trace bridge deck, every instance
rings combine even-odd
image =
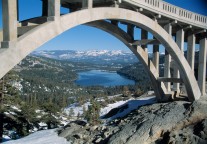
[[[182,28],[183,29],[190,29],[190,33],[189,31],[185,36],[185,41],[187,41],[187,36],[193,34],[197,34],[196,41],[196,43],[200,43],[198,42],[203,38],[207,37],[206,28],[207,30],[207,17],[187,10],[168,3],[160,0],[118,0],[120,9],[121,8],[128,9],[139,12],[157,21],[160,25],[164,27],[166,24],[171,23],[177,23],[174,27],[173,25],[172,33],[175,37],[177,31]],[[69,8],[71,12],[73,12],[82,9],[82,0],[61,0],[61,5],[64,7]],[[93,7],[109,7],[114,6],[115,2],[115,0],[93,0]]]
[[[157,15],[161,15],[161,20],[175,20],[181,23],[181,24],[190,25],[197,29],[207,29],[207,17],[193,12],[187,10],[168,3],[160,0],[118,0],[122,3],[119,4],[120,7],[130,9],[136,11],[143,10],[143,13],[151,17],[156,17]],[[65,7],[69,8],[73,11],[77,10],[82,8],[82,0],[61,0],[61,3],[63,7]],[[115,0],[93,0],[93,7],[106,6],[111,6],[113,5]]]

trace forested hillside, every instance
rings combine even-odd
[[[88,112],[83,113],[82,118],[96,123],[99,117],[98,110],[95,114],[96,119],[91,119],[90,114],[97,105],[97,99],[102,101],[100,106],[103,107],[109,103],[113,103],[117,100],[127,99],[125,98],[132,95],[141,95],[143,92],[138,85],[132,86],[116,86],[112,87],[94,86],[82,87],[75,84],[74,81],[77,77],[77,72],[85,70],[96,69],[101,69],[104,67],[88,63],[74,62],[70,62],[62,60],[58,60],[37,56],[28,56],[11,71],[7,74],[1,82],[1,91],[3,95],[3,101],[1,110],[3,114],[1,120],[4,125],[4,134],[8,135],[13,139],[24,136],[34,131],[49,128],[54,128],[63,125],[68,118],[72,116],[74,112],[70,111],[68,115],[64,113],[63,109],[71,104],[76,104],[81,105],[85,103],[91,102],[94,106],[87,108]],[[123,97],[112,97],[109,101],[108,96],[119,95],[123,95]],[[105,70],[111,70],[110,66],[106,66]]]
[[[25,59],[17,66],[15,67],[14,71],[19,78],[19,80],[15,82],[15,86],[19,89],[22,99],[31,103],[37,103],[35,102],[42,103],[49,101],[56,104],[61,108],[75,101],[81,97],[80,99],[88,99],[87,97],[93,96],[97,97],[99,96],[120,94],[125,90],[124,86],[107,87],[99,86],[91,86],[85,87],[77,86],[73,81],[76,80],[78,71],[93,69],[98,67],[91,64],[85,63],[71,62],[60,60],[51,59],[42,57],[30,56]],[[129,89],[133,91],[137,90],[136,86],[130,86]],[[104,68],[107,69],[107,67]]]

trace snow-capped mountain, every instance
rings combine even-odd
[[[137,60],[136,56],[132,53],[128,51],[116,50],[111,50],[113,51],[107,50],[94,50],[84,51],[66,50],[54,50],[52,51],[36,51],[31,54],[35,55],[42,56],[49,58],[52,58],[62,60],[68,60],[76,62],[88,62],[98,64],[106,64],[110,63],[110,64],[114,63],[115,64],[120,63],[125,64],[137,62]]]

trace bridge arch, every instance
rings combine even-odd
[[[18,38],[17,43],[15,47],[11,47],[7,49],[0,49],[0,70],[1,68],[0,79],[4,75],[10,70],[24,58],[34,50],[53,38],[67,30],[81,24],[83,24],[94,21],[107,19],[111,19],[123,21],[137,26],[148,31],[154,35],[154,37],[158,39],[165,47],[168,52],[173,58],[177,65],[181,73],[182,78],[185,84],[189,100],[191,101],[195,100],[199,98],[201,94],[193,72],[190,67],[182,52],[172,38],[159,24],[147,17],[137,12],[120,8],[94,8],[92,9],[88,9],[82,10],[65,15],[62,16],[54,21],[47,22],[33,29],[22,36]]]

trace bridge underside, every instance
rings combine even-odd
[[[43,16],[38,18],[34,18],[17,23],[17,19],[16,0],[7,1],[3,0],[3,15],[5,20],[3,30],[3,41],[1,42],[0,57],[0,79],[10,70],[31,52],[50,40],[62,33],[76,26],[83,24],[99,28],[113,35],[121,41],[136,55],[143,64],[151,80],[154,91],[159,101],[167,101],[180,93],[180,85],[185,86],[189,100],[192,101],[199,99],[201,95],[205,95],[206,64],[206,52],[207,46],[206,31],[197,27],[192,31],[188,31],[188,27],[177,26],[177,21],[171,21],[164,24],[158,22],[159,15],[153,18],[149,16],[149,11],[143,13],[141,8],[134,10],[131,5],[125,5],[118,1],[107,0],[103,2],[99,0],[93,2],[92,0],[85,1],[79,0],[75,1],[61,0],[51,0],[43,1]],[[159,46],[162,44],[165,48],[165,53],[164,76],[160,77],[159,64]],[[198,41],[200,45],[199,59],[198,64],[199,66],[198,83],[195,77],[194,70],[194,65],[195,45]],[[153,59],[150,61],[147,50],[147,45],[153,45]],[[60,15],[60,5],[70,9],[70,13],[64,15]],[[141,29],[141,39],[138,40],[134,38],[135,29]],[[184,55],[184,42],[188,42],[188,48],[187,59]],[[119,23],[127,25],[127,30],[126,32],[119,27]],[[153,35],[153,39],[148,39],[148,31]],[[169,71],[173,68],[173,74]],[[14,23],[16,20],[16,26]]]

